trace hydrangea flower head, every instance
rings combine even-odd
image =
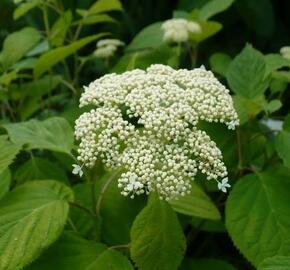
[[[280,51],[281,55],[285,58],[290,60],[290,46],[285,46],[281,48]]]
[[[200,33],[201,31],[201,26],[196,22],[191,21],[181,18],[174,18],[176,19],[171,19],[164,22],[161,27],[164,32],[163,39],[165,41],[171,43],[179,43],[188,41],[190,33]]]
[[[103,39],[99,41],[98,41],[96,45],[97,49],[95,50],[94,55],[99,58],[107,58],[112,57],[120,46],[124,46],[125,44],[121,41],[117,39]]]
[[[146,71],[137,69],[120,74],[108,74],[92,82],[85,90],[80,99],[80,107],[88,105],[95,107],[82,115],[76,120],[75,134],[80,143],[78,151],[78,160],[89,168],[94,167],[96,160],[101,160],[106,167],[111,170],[120,169],[122,172],[118,180],[118,186],[121,190],[121,194],[132,198],[136,195],[156,191],[162,199],[166,200],[187,194],[190,190],[192,181],[198,170],[205,174],[208,180],[213,179],[217,181],[227,177],[227,170],[222,160],[222,153],[216,145],[204,131],[198,129],[197,125],[200,120],[223,123],[232,129],[239,123],[229,91],[214,77],[213,73],[202,68],[190,70],[181,69],[175,70],[168,66],[158,64],[149,66]]]

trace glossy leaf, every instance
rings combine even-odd
[[[68,202],[73,199],[73,195],[70,189],[62,184],[54,181],[42,181],[38,182],[29,182],[15,189],[1,201],[0,212],[0,269],[11,270],[17,270],[22,268],[40,255],[40,253],[50,245],[58,238],[62,231],[66,222],[69,207]]]
[[[172,270],[176,270],[180,264],[185,250],[185,241],[183,233],[177,218],[170,206],[165,202],[160,200],[156,197],[151,196],[148,205],[139,213],[135,220],[131,229],[131,244],[130,249],[131,253],[131,257],[139,269],[146,270],[158,270],[163,269]]]

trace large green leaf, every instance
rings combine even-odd
[[[199,217],[207,219],[217,220],[221,218],[220,214],[217,208],[211,200],[203,191],[199,186],[194,183],[192,183],[191,193],[187,195],[183,196],[182,196],[177,199],[172,200],[169,202],[173,209],[178,212],[186,215]]]
[[[225,261],[216,259],[208,258],[204,258],[200,259],[196,259],[194,260],[190,259],[186,259],[182,264],[180,268],[180,270],[236,270],[236,268],[229,263]]]
[[[34,119],[26,122],[6,124],[2,126],[7,130],[10,140],[14,143],[18,145],[25,145],[27,149],[46,149],[59,152],[70,153],[74,143],[73,133],[72,129],[68,123],[64,118],[57,117],[53,117],[43,121],[39,121]]]
[[[7,194],[10,188],[11,180],[11,174],[8,168],[1,173],[0,174],[0,200]]]
[[[117,251],[107,249],[105,245],[91,241],[86,240],[71,232],[64,232],[61,238],[53,245],[36,261],[31,265],[24,269],[27,270],[67,270],[110,270],[108,269],[117,270],[132,270],[133,268],[127,258]],[[120,267],[116,269],[116,265]]]
[[[11,164],[13,160],[21,149],[21,145],[16,145],[13,143],[7,140],[7,136],[3,135],[1,136],[0,137],[0,150],[1,148],[0,155],[0,174]]]
[[[134,38],[128,46],[127,45],[126,51],[133,51],[138,50],[151,49],[159,47],[163,42],[163,32],[161,28],[162,22],[156,22],[146,27],[139,32]]]
[[[200,8],[199,13],[199,14],[201,18],[206,20],[215,15],[227,9],[231,6],[234,1],[235,0],[210,0],[212,1],[208,1],[205,5]]]
[[[290,170],[280,166],[271,166],[270,169],[262,173],[248,175],[240,179],[231,192],[226,204],[226,226],[231,237],[236,247],[244,254],[246,258],[256,266],[263,260],[268,257],[276,255],[287,255],[290,251],[290,208],[288,207],[290,194]]]
[[[52,179],[67,183],[68,183],[68,180],[65,171],[60,167],[56,164],[47,159],[38,157],[33,157],[27,161],[17,168],[17,169],[14,174],[14,177],[18,184],[19,183],[23,183],[27,181],[34,180]]]
[[[36,64],[34,68],[34,74],[37,78],[56,64],[67,57],[86,45],[91,42],[105,35],[105,34],[101,33],[100,34],[89,36],[74,42],[68,45],[56,48],[42,55],[41,56]]]
[[[265,80],[266,65],[265,60],[262,54],[258,51],[248,44],[242,51],[239,55],[234,58],[229,67],[227,74],[227,80],[232,91],[241,96],[248,98],[253,98],[262,95],[268,87],[269,81],[267,78]]]
[[[20,30],[9,35],[5,40],[3,44],[2,54],[1,59],[2,64],[5,70],[11,66],[19,60],[31,49],[38,43],[41,37],[39,32],[35,29],[30,27],[27,27]]]
[[[54,181],[38,181],[34,182],[28,182],[14,190],[1,201],[0,212],[0,269],[11,270],[16,270],[21,269],[32,261],[41,254],[41,252],[54,242],[58,238],[62,231],[66,222],[69,208],[68,201],[73,199],[72,191],[64,185]]]
[[[262,262],[258,267],[258,270],[289,270],[290,268],[290,256],[274,256],[269,258],[268,258],[263,261]]]
[[[130,245],[131,257],[139,269],[144,270],[158,270],[162,269],[171,270],[176,270],[180,264],[185,250],[185,241],[183,233],[177,218],[168,203],[161,201],[153,195],[149,200],[148,204],[139,214],[135,220],[131,229],[131,247]]]

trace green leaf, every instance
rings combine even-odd
[[[211,232],[216,232],[214,233],[220,232],[224,232],[226,231],[224,223],[220,220],[216,221],[210,220],[206,220],[199,218],[197,218],[193,217],[190,222],[191,225],[195,228],[202,231]]]
[[[73,131],[69,124],[64,118],[57,117],[53,117],[43,121],[40,121],[33,119],[27,122],[13,123],[2,125],[7,130],[10,140],[17,145],[25,145],[27,150],[34,149],[45,149],[58,152],[69,153],[72,149],[74,140],[73,135]]]
[[[16,170],[14,176],[15,180],[19,183],[23,183],[27,181],[35,180],[52,179],[57,180],[61,182],[68,183],[68,180],[65,171],[60,167],[56,164],[46,159],[38,157],[33,157],[27,161],[19,166]]]
[[[236,268],[229,263],[225,261],[217,259],[207,258],[203,258],[201,259],[194,259],[196,260],[190,259],[186,259],[182,264],[180,270],[236,270]]]
[[[94,263],[88,268],[91,270],[97,269],[100,270],[108,270],[106,269],[115,270],[134,270],[133,266],[131,264],[127,258],[119,252],[116,251],[111,249],[112,250],[108,249],[101,254],[100,254]]]
[[[40,258],[25,269],[26,270],[66,270],[112,270],[134,270],[127,258],[120,253],[111,249],[107,249],[105,245],[91,241],[86,240],[71,232],[67,232],[65,231],[61,238],[46,251]]]
[[[100,214],[102,218],[102,237],[108,244],[113,245],[128,244],[130,241],[130,229],[132,225],[134,220],[138,214],[144,206],[144,201],[142,197],[136,197],[133,202],[131,198],[125,197],[120,194],[120,190],[117,185],[117,179],[114,179],[107,189],[104,195],[100,205]],[[108,174],[98,181],[97,186],[97,197],[100,191],[111,175]]]
[[[89,36],[74,42],[70,44],[65,46],[59,47],[41,55],[36,64],[34,70],[34,74],[37,78],[56,64],[70,55],[74,53],[81,48],[93,41],[105,35],[104,33],[100,33],[100,34]]]
[[[41,2],[41,0],[31,0],[28,2],[26,2],[22,4],[14,10],[13,17],[15,21],[24,15],[32,9],[39,5]]]
[[[111,72],[115,72],[118,73],[133,69],[134,68],[146,69],[148,67],[152,64],[160,63],[161,64],[169,64],[171,57],[174,56],[174,52],[172,48],[171,48],[165,44],[164,44],[159,47],[151,50],[147,50],[130,53],[126,54],[122,57],[120,59],[118,63],[112,68]]]
[[[268,79],[265,79],[266,66],[265,61],[263,55],[259,51],[255,50],[252,46],[248,44],[242,51],[239,55],[234,58],[229,67],[227,74],[227,80],[232,91],[237,94],[246,98],[253,98],[262,95],[268,87],[269,83]]]
[[[215,53],[212,55],[211,55],[209,60],[212,71],[213,71],[223,76],[226,76],[227,71],[232,60],[230,56],[224,53],[219,53]]]
[[[118,0],[98,0],[91,6],[88,12],[90,13],[88,14],[99,13],[100,13],[112,11],[121,11],[122,9],[122,5],[120,1]]]
[[[281,130],[276,137],[275,142],[276,149],[279,156],[283,161],[284,165],[290,168],[290,132],[285,130]]]
[[[288,114],[285,118],[283,124],[283,130],[288,131],[286,132],[290,132],[290,114]]]
[[[131,253],[131,257],[139,269],[146,270],[158,270],[162,269],[171,270],[176,270],[180,264],[184,254],[185,248],[185,241],[183,233],[177,218],[168,203],[161,201],[157,198],[152,196],[149,200],[148,204],[139,214],[136,218],[131,229],[131,244],[130,249]]]
[[[222,12],[230,7],[234,1],[235,0],[210,0],[212,1],[208,1],[205,5],[201,7],[199,11],[200,17],[201,18],[205,20],[206,20],[215,15],[221,12]]]
[[[269,258],[268,258],[263,261],[262,262],[258,267],[258,270],[289,270],[290,268],[290,256],[274,256]]]
[[[27,27],[20,30],[9,35],[5,40],[3,44],[3,47],[1,61],[4,68],[5,70],[14,64],[19,60],[31,49],[38,43],[41,37],[39,32],[35,29],[33,28]]]
[[[16,156],[20,150],[21,149],[21,145],[16,145],[13,143],[7,140],[7,136],[3,135],[1,136],[0,137],[0,150],[1,148],[0,155],[0,175],[5,169],[9,168],[8,167],[13,161]]]
[[[126,50],[127,52],[139,50],[150,49],[156,48],[160,46],[163,42],[163,32],[161,28],[162,22],[157,22],[148,26],[143,29],[138,33],[127,47]]]
[[[286,59],[280,55],[278,54],[267,54],[269,55],[265,55],[266,69],[265,76],[267,76],[271,74],[272,72],[277,70],[283,67],[285,67],[290,66],[290,60]]]
[[[276,99],[275,99],[273,100],[272,100],[268,103],[265,105],[264,110],[268,112],[268,113],[272,113],[278,110],[282,107],[282,104],[280,100]]]
[[[217,208],[211,200],[203,191],[199,186],[194,183],[192,183],[191,193],[187,195],[183,196],[182,196],[177,199],[172,200],[169,202],[173,209],[178,212],[186,215],[199,217],[207,219],[215,220],[219,220],[221,217],[219,212]]]
[[[234,105],[239,117],[241,126],[242,125],[248,121],[248,119],[252,118],[260,113],[265,107],[267,103],[264,96],[263,95],[254,97],[255,98],[245,98],[241,96],[237,95],[233,96]]]
[[[49,42],[52,45],[56,47],[61,46],[64,42],[68,30],[69,30],[72,20],[72,12],[69,10],[68,10],[61,15],[53,25],[50,31]]]
[[[10,188],[11,182],[11,174],[8,168],[1,173],[0,174],[0,200],[7,194]]]
[[[17,188],[10,193],[1,201],[0,212],[0,269],[11,270],[16,270],[21,269],[39,256],[41,252],[54,242],[58,238],[62,231],[66,222],[69,208],[68,201],[73,200],[73,195],[70,189],[59,182],[51,181],[36,181],[34,182],[29,182]]]
[[[226,227],[236,247],[244,254],[246,258],[256,266],[267,257],[278,255],[287,255],[290,251],[290,210],[288,206],[290,194],[290,170],[284,167],[272,165],[267,171],[261,173],[248,175],[239,180],[230,194],[226,203]]]
[[[77,21],[77,23],[87,25],[99,23],[109,22],[113,23],[117,23],[117,21],[112,17],[106,14],[95,14],[87,16],[86,16],[81,19],[82,20]]]
[[[192,40],[199,43],[205,40],[214,35],[222,29],[222,25],[220,23],[213,21],[205,21],[197,20],[201,27],[201,32],[199,33],[192,33],[190,36],[191,40]],[[194,21],[196,21],[195,19]]]
[[[20,97],[22,100],[22,107],[20,111],[21,120],[25,120],[34,114],[38,110],[43,108],[43,104],[41,104],[40,100],[41,97],[50,93],[58,86],[61,81],[61,77],[57,75],[47,75],[38,80],[37,80],[32,81],[32,82],[20,84],[18,90],[20,93]]]
[[[75,195],[75,203],[89,210],[90,212],[85,211],[77,207],[71,207],[70,212],[71,219],[79,234],[88,239],[99,239],[100,235],[101,221],[95,218],[94,214],[94,209],[95,205],[92,200],[92,193],[91,186],[85,183],[80,183],[73,186],[73,190]]]

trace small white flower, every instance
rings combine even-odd
[[[228,129],[231,130],[235,130],[236,126],[240,125],[239,124],[239,120],[232,120],[234,121],[230,121],[228,124]]]
[[[232,186],[228,183],[228,179],[227,177],[221,180],[223,181],[219,182],[218,180],[218,189],[225,193],[227,192],[227,188],[231,187]]]
[[[124,46],[125,44],[125,43],[117,39],[105,39],[98,41],[98,42],[96,46],[98,48],[95,50],[94,55],[99,58],[108,58],[112,57],[120,46]]]
[[[73,166],[73,170],[72,171],[73,174],[78,175],[79,175],[81,178],[83,174],[82,167],[76,164],[71,165]]]
[[[201,30],[201,26],[196,22],[191,21],[181,18],[172,18],[174,19],[167,20],[163,23],[161,27],[164,32],[163,39],[165,41],[171,43],[179,43],[188,41],[190,33],[199,33],[203,30]]]

